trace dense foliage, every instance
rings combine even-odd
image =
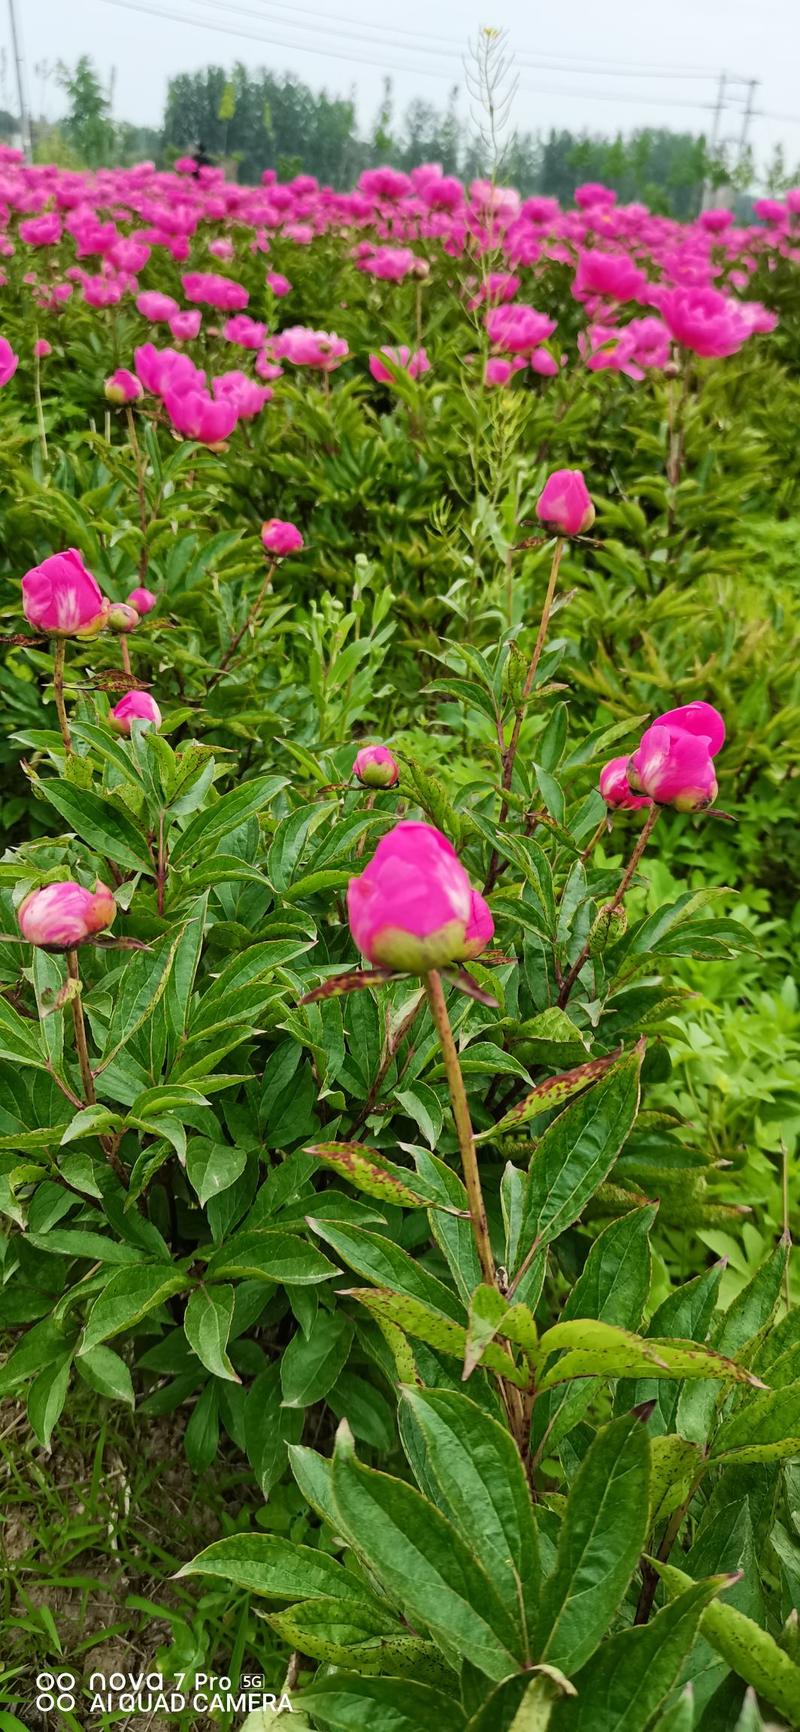
[[[204,1650],[179,1625],[159,1653],[165,1675],[192,1665],[288,1680],[295,1726],[356,1732],[642,1732],[800,1725],[800,1320],[789,1236],[796,1221],[800,1021],[796,987],[798,683],[797,194],[745,231],[719,211],[686,228],[585,186],[574,210],[433,170],[366,172],[353,195],[322,192],[311,177],[238,189],[214,171],[77,173],[22,167],[10,152],[0,167],[3,599],[0,1109],[2,1395],[26,1401],[26,1449],[40,1469],[88,1389],[98,1421],[118,1403],[138,1436],[167,1418],[199,1482],[235,1463],[252,1487],[182,1574],[199,1591]]]

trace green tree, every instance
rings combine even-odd
[[[58,82],[69,98],[70,107],[67,115],[60,124],[63,135],[82,161],[91,168],[110,163],[114,160],[115,131],[110,115],[110,103],[103,90],[96,68],[88,55],[82,55],[72,69],[60,61],[58,69]]]

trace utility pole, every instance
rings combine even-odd
[[[719,77],[716,101],[714,109],[709,150],[709,158],[713,158],[719,146],[722,117],[726,104],[728,76],[724,70]],[[707,173],[703,183],[701,198],[701,210],[709,207],[712,189],[709,183],[709,178]]]
[[[743,167],[749,139],[750,124],[753,117],[755,98],[759,81],[755,79],[749,79],[747,85],[747,96],[742,117],[742,124],[738,144],[738,151],[737,168],[741,169]]]
[[[21,45],[15,10],[15,0],[8,0],[12,45],[16,68],[16,75],[19,107],[21,144],[27,160],[30,156],[32,141],[29,116],[25,97]]]

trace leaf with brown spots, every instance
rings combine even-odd
[[[308,1147],[304,1151],[330,1168],[346,1179],[358,1190],[381,1201],[412,1208],[439,1206],[433,1196],[425,1194],[427,1187],[417,1175],[385,1159],[377,1150],[356,1143],[332,1142]]]
[[[513,1129],[544,1112],[561,1105],[596,1081],[619,1060],[622,1049],[620,1048],[611,1054],[591,1060],[582,1065],[544,1081],[507,1112],[499,1122],[489,1130],[481,1132],[474,1140],[483,1141]]]

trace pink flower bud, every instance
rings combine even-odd
[[[399,768],[392,754],[387,747],[379,745],[361,747],[356,756],[353,767],[353,773],[358,781],[367,787],[387,789],[395,785],[399,778]]]
[[[304,542],[301,532],[292,522],[273,518],[264,523],[261,530],[261,538],[265,551],[279,558],[302,550]]]
[[[420,975],[463,959],[468,953],[468,933],[473,917],[473,893],[466,873],[449,841],[432,825],[404,820],[380,840],[373,858],[361,875],[350,880],[347,897],[349,923],[356,946],[372,963]]]
[[[52,353],[52,346],[47,339],[42,338],[35,340],[33,351],[35,357],[40,359],[45,358]]]
[[[480,954],[491,940],[494,934],[494,921],[487,903],[481,894],[473,889],[471,893],[472,901],[471,911],[466,933],[466,940],[462,958],[468,960]]]
[[[636,795],[631,790],[627,774],[628,756],[619,756],[606,764],[600,774],[599,781],[599,791],[610,808],[631,810],[650,806],[652,802],[650,798]]]
[[[13,350],[8,340],[0,335],[0,388],[6,385],[14,375],[19,363],[19,357]]]
[[[77,549],[70,549],[51,556],[25,574],[22,580],[23,611],[29,624],[51,636],[58,637],[93,635],[104,627],[108,605],[95,579],[85,566]]]
[[[109,723],[114,731],[126,735],[130,735],[132,721],[138,720],[158,728],[162,719],[159,707],[155,700],[147,691],[132,691],[125,694],[109,714]]]
[[[52,883],[30,893],[21,904],[17,913],[18,924],[24,938],[38,947],[59,951],[74,948],[113,923],[117,911],[113,893],[98,880],[94,893],[69,880]]]
[[[135,607],[128,604],[115,602],[110,605],[107,616],[107,627],[115,634],[126,634],[135,630],[139,623],[139,615]]]
[[[629,761],[627,771],[630,788],[648,795],[658,804],[671,806],[682,813],[706,809],[715,799],[718,791],[713,759],[724,743],[725,729],[723,718],[713,707],[703,702],[695,702],[664,714],[644,733],[638,748]]]
[[[120,368],[106,379],[104,390],[105,397],[110,402],[119,405],[139,400],[143,395],[143,386],[133,373],[126,369]]]
[[[149,613],[157,604],[158,597],[154,592],[144,587],[136,587],[129,595],[127,599],[128,605],[136,610],[140,616]]]
[[[554,471],[548,478],[536,506],[537,516],[541,522],[556,529],[563,535],[572,536],[586,533],[594,523],[595,511],[581,470],[564,470]]]

